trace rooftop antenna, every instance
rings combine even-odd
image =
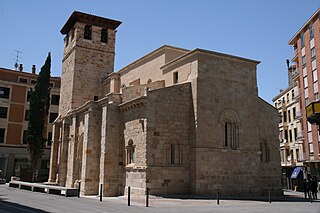
[[[19,61],[20,57],[19,59],[19,54],[23,53],[22,52],[18,50],[14,49],[14,50],[16,53],[15,58],[16,56],[15,61],[15,65],[14,63],[15,70],[17,70],[19,65]]]

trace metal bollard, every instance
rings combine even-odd
[[[130,206],[130,187],[128,187],[128,206]]]
[[[268,193],[269,203],[271,203],[271,193],[270,189],[268,189]]]
[[[102,202],[102,196],[103,188],[103,184],[100,184],[100,202]]]
[[[79,181],[78,192],[78,198],[80,198],[80,191],[81,185],[81,181]]]
[[[150,206],[149,205],[149,188],[146,188],[146,207]]]
[[[220,197],[218,196],[220,196],[219,189],[217,189],[217,205],[219,205],[219,201]]]

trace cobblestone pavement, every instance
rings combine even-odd
[[[145,207],[145,197],[132,196],[131,201],[131,206],[127,206],[127,197],[123,196],[119,197],[104,197],[102,203],[97,196],[88,196],[79,198],[73,197],[68,198],[61,196],[28,191],[14,188],[9,188],[8,185],[0,185],[0,213],[15,212],[65,212],[127,212],[181,212],[185,213],[190,212],[207,212],[240,213],[244,212],[271,213],[283,212],[298,213],[320,213],[320,200],[316,200],[311,203],[310,200],[305,200],[302,192],[285,191],[285,197],[280,199],[273,198],[271,203],[268,202],[268,198],[257,200],[249,200],[221,199],[218,206],[216,199],[200,198],[196,199],[187,197],[183,198],[167,198],[150,196],[149,203],[149,207]]]

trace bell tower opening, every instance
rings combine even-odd
[[[65,41],[63,58],[61,84],[61,93],[59,110],[59,114],[63,117],[70,111],[79,107],[88,101],[93,100],[97,94],[102,94],[104,90],[101,81],[114,71],[115,43],[116,33],[116,29],[121,23],[120,21],[109,19],[76,11],[74,11],[60,31],[62,35],[65,35],[64,42]]]

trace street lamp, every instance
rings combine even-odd
[[[311,124],[315,124],[319,126],[320,124],[320,101],[316,101],[318,102],[313,102],[309,104],[306,108],[306,113],[307,121]],[[319,129],[319,134],[320,132],[320,127]]]

